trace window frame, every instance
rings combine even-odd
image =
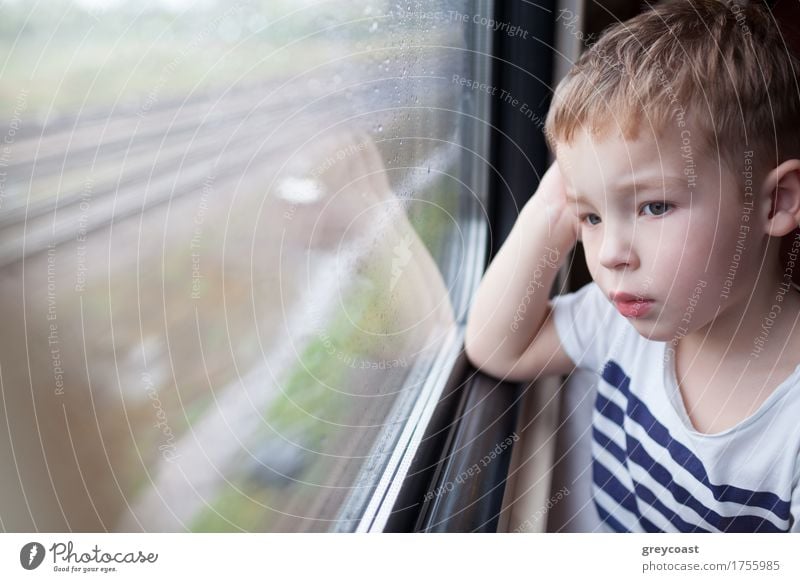
[[[463,351],[463,332],[468,312],[460,309],[461,351],[420,445],[405,475],[396,475],[404,481],[395,485],[398,491],[391,515],[382,529],[374,528],[368,531],[403,532],[493,532],[498,530],[513,448],[509,447],[478,474],[470,477],[470,487],[455,487],[445,495],[425,498],[457,477],[481,459],[515,429],[527,389],[525,385],[499,381],[476,371],[466,361]],[[488,224],[483,225],[487,236],[485,258],[480,262],[480,276],[511,230],[521,209],[533,193],[548,164],[548,149],[542,132],[521,121],[519,107],[487,95],[491,107],[488,191]],[[491,50],[491,86],[504,88],[524,103],[539,104],[539,111],[546,112],[552,91],[555,0],[536,3],[506,2],[495,4],[494,20],[520,26],[531,34],[528,39],[511,37],[500,30],[493,32]]]

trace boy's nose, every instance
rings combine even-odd
[[[633,269],[638,268],[639,264],[637,256],[633,249],[630,238],[617,233],[611,232],[609,228],[605,233],[599,253],[598,259],[601,265],[608,269],[617,269],[624,268]]]

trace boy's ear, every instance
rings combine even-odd
[[[800,160],[792,159],[784,162],[767,174],[762,185],[761,199],[763,201],[762,211],[767,212],[765,232],[770,235],[780,237],[790,233],[800,225]]]

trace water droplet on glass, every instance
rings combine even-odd
[[[384,131],[383,130],[383,126],[382,125],[378,125],[377,127],[377,131],[380,132]]]
[[[430,166],[430,164],[427,168],[427,172],[429,175],[431,170]]]
[[[369,32],[374,32],[378,30],[378,24],[377,22],[373,22],[369,30],[371,31]]]

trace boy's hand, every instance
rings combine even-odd
[[[569,252],[579,239],[580,225],[577,214],[567,201],[565,185],[558,165],[555,161],[546,172],[543,177],[536,192],[522,212],[545,217],[548,225],[548,237],[552,243],[558,247],[561,252]]]

